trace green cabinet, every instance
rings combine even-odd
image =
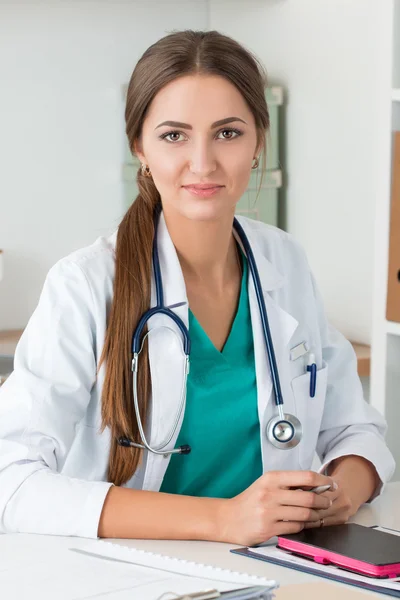
[[[261,161],[258,169],[252,170],[248,186],[245,193],[238,202],[236,213],[274,225],[278,225],[278,216],[279,190],[282,185],[282,174],[279,161],[279,117],[280,107],[283,103],[283,91],[281,87],[276,86],[267,88],[266,95],[270,116],[270,132],[267,139],[267,162],[261,187],[259,190],[262,168]],[[136,182],[136,174],[140,166],[139,160],[131,154],[125,135],[125,161],[122,171],[124,186],[125,206],[129,207],[139,193]]]

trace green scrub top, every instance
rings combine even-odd
[[[187,382],[187,394],[185,414],[176,445],[190,444],[192,453],[186,455],[172,455],[160,489],[161,492],[194,496],[230,498],[240,493],[262,475],[261,445],[258,412],[253,338],[248,295],[248,270],[247,259],[241,251],[243,272],[240,295],[237,311],[229,336],[221,352],[213,344],[189,308],[189,331],[191,339],[190,370]]]

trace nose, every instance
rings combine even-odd
[[[217,166],[215,155],[208,140],[198,140],[193,146],[189,159],[190,169],[191,172],[199,177],[205,177],[215,171]]]

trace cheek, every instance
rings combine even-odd
[[[249,162],[248,156],[242,158],[242,160],[236,160],[231,163],[229,169],[230,173],[231,185],[235,194],[241,195],[246,189],[248,185],[250,177],[252,161]]]
[[[155,183],[161,194],[163,189],[166,189],[172,187],[176,187],[178,180],[179,182],[180,165],[179,158],[172,152],[164,153],[158,157],[154,157],[152,161],[152,174]]]

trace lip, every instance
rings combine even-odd
[[[225,187],[220,185],[204,184],[194,184],[192,185],[182,186],[186,191],[192,195],[197,197],[208,198],[216,194]]]
[[[204,190],[218,188],[223,187],[222,185],[218,184],[191,184],[183,186],[184,188],[189,189]]]
[[[189,192],[192,196],[197,196],[197,198],[210,198],[222,190],[225,186],[214,183],[193,183],[191,184],[182,186],[185,190]]]

